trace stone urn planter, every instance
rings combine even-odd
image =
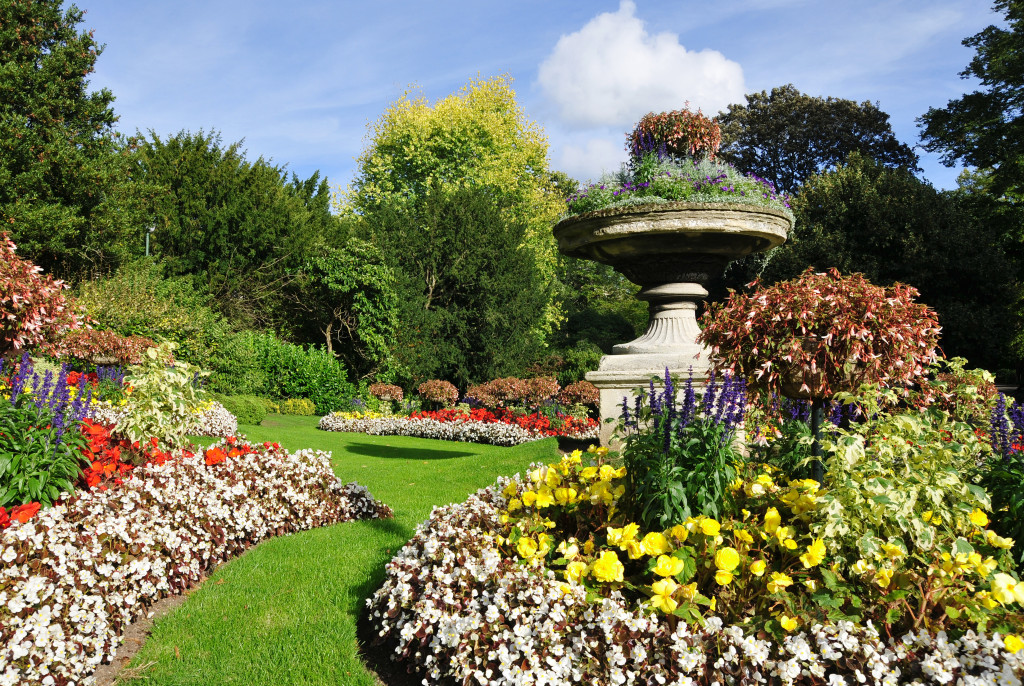
[[[706,380],[709,363],[707,350],[695,340],[700,331],[696,321],[697,304],[707,296],[707,285],[722,274],[730,261],[783,244],[792,226],[792,220],[781,210],[745,204],[669,202],[607,209],[582,214],[561,220],[553,230],[560,252],[569,256],[594,260],[609,265],[642,288],[636,298],[649,303],[650,321],[645,333],[633,341],[614,346],[612,355],[603,357],[599,369],[586,377],[601,390],[601,418],[618,416],[618,406],[637,386],[646,385],[652,375],[662,376],[667,367],[673,374],[687,374],[692,367],[695,381]],[[607,444],[613,426],[602,424],[602,443]]]

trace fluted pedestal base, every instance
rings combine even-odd
[[[650,306],[650,321],[645,333],[634,341],[613,346],[613,354],[604,356],[597,371],[587,373],[586,379],[597,386],[600,392],[600,409],[602,425],[600,435],[602,445],[610,445],[615,423],[605,423],[605,419],[620,417],[624,401],[632,403],[637,388],[648,387],[652,376],[663,380],[666,367],[673,376],[685,377],[692,371],[695,385],[701,387],[706,383],[710,363],[708,350],[695,340],[700,331],[696,321],[697,303],[707,296],[707,291],[697,283],[669,283],[646,288],[637,295],[639,299],[648,301]]]

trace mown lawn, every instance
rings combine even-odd
[[[317,418],[269,415],[262,425],[239,427],[253,441],[279,441],[286,449],[315,448],[332,451],[335,471],[344,481],[356,480],[396,511],[394,520],[350,522],[266,541],[218,570],[176,610],[156,623],[152,635],[131,665],[149,665],[132,684],[240,684],[369,685],[377,683],[359,658],[355,627],[365,599],[382,583],[384,565],[412,535],[416,525],[428,516],[433,506],[458,501],[502,475],[520,471],[533,461],[554,459],[558,454],[555,438],[511,448],[397,437],[384,437],[317,431]]]

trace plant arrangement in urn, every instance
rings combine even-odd
[[[573,216],[597,210],[674,202],[713,203],[726,202],[764,206],[783,211],[789,218],[793,218],[787,197],[779,193],[771,183],[759,177],[744,175],[728,164],[714,160],[721,141],[721,135],[718,123],[700,113],[684,109],[670,112],[646,114],[627,136],[626,143],[629,161],[619,173],[605,176],[597,182],[588,185],[568,199],[566,216]]]

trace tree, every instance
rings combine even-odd
[[[925,150],[942,153],[942,160],[948,167],[960,161],[972,166],[991,170],[994,194],[999,195],[1009,191],[1019,195],[1024,193],[1024,75],[1024,3],[1019,0],[996,0],[993,9],[1004,13],[1009,28],[1002,28],[992,25],[963,41],[964,46],[976,48],[976,54],[966,69],[959,74],[964,78],[978,78],[983,88],[948,102],[945,108],[931,108],[919,119]]]
[[[340,200],[341,209],[369,219],[384,211],[403,210],[417,213],[430,189],[443,186],[451,191],[464,187],[485,188],[515,221],[525,228],[524,240],[534,256],[545,291],[554,281],[556,249],[550,226],[565,207],[553,186],[558,180],[548,171],[547,141],[540,126],[526,118],[515,97],[510,78],[501,76],[492,79],[472,81],[458,92],[431,105],[424,97],[407,93],[393,103],[369,129],[369,145],[358,160],[359,170],[353,186]],[[549,328],[558,318],[557,310],[549,304],[545,320]],[[538,337],[545,327],[538,324]]]
[[[1014,299],[1014,268],[999,246],[998,229],[975,218],[959,193],[941,193],[905,169],[892,169],[854,153],[841,168],[811,177],[792,201],[797,222],[790,242],[776,250],[763,275],[766,283],[797,277],[808,265],[820,272],[833,267],[846,274],[859,272],[875,284],[887,286],[899,281],[918,288],[920,300],[937,310],[942,330],[941,346],[948,357],[964,356],[975,366],[996,368],[1004,358],[1011,331],[1010,306]]]
[[[191,275],[199,287],[213,295],[218,309],[226,316],[246,326],[288,328],[289,318],[283,313],[289,286],[311,252],[324,245],[334,230],[337,220],[329,214],[329,185],[316,174],[303,182],[294,175],[289,183],[285,170],[263,160],[247,161],[240,142],[224,146],[218,133],[190,133],[182,131],[164,140],[151,131],[134,156],[138,176],[165,189],[154,200],[152,210],[156,225],[153,237],[153,253],[165,261],[168,276]]]
[[[337,355],[356,376],[390,381],[394,371],[392,348],[398,326],[398,300],[395,288],[395,277],[380,251],[371,244],[353,237],[337,247],[329,248],[309,259],[304,269],[305,282],[301,291],[306,313],[306,324],[315,326],[330,353]]]
[[[429,379],[447,379],[462,387],[518,372],[537,356],[538,340],[530,333],[536,329],[551,295],[542,284],[534,253],[525,245],[527,223],[509,209],[509,198],[484,186],[445,186],[435,179],[415,205],[399,199],[368,214],[362,227],[368,238],[389,259],[396,275],[401,327],[397,330],[393,351],[409,382],[416,384]]]
[[[122,140],[113,129],[116,118],[111,106],[114,96],[107,90],[88,92],[88,78],[102,49],[90,33],[76,31],[84,13],[73,5],[63,12],[60,0],[10,1],[0,4],[0,224],[19,245],[24,255],[55,275],[67,278],[88,270],[104,270],[141,251],[145,215],[143,197],[152,190],[131,182],[128,159],[133,141]]]
[[[808,96],[790,84],[746,96],[747,105],[734,104],[718,116],[722,137],[719,156],[746,174],[756,174],[773,183],[780,192],[793,193],[811,175],[842,163],[851,152],[857,152],[888,166],[917,170],[918,157],[910,147],[898,141],[892,131],[887,114],[867,100],[859,104],[851,100]]]

